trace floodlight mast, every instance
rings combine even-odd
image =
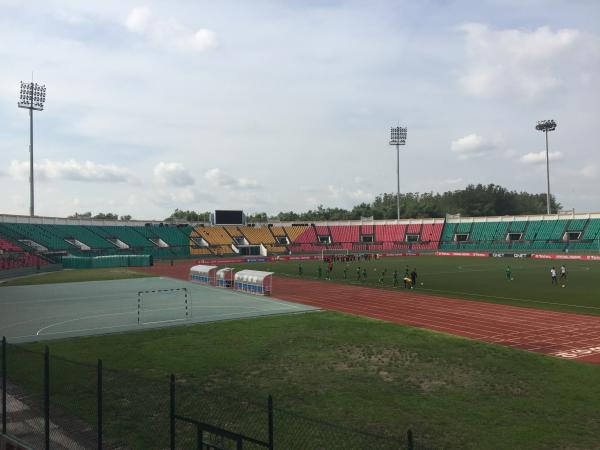
[[[543,131],[545,134],[546,148],[547,182],[547,214],[549,215],[551,212],[550,190],[549,171],[549,160],[548,137],[548,131],[554,131],[557,125],[554,120],[543,120],[538,122],[535,128],[539,131]]]
[[[46,89],[45,85],[40,85],[33,82],[28,83],[21,81],[20,94],[18,105],[19,108],[29,109],[30,125],[30,144],[29,148],[30,152],[30,216],[34,216],[34,173],[33,150],[33,111],[43,111],[45,101]]]
[[[397,220],[400,221],[400,172],[399,153],[399,149],[402,144],[403,147],[406,143],[407,131],[407,127],[402,127],[398,126],[396,127],[391,127],[391,135],[389,144],[396,146],[397,154]]]

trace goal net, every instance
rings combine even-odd
[[[345,256],[349,254],[349,250],[347,249],[322,249],[321,252],[321,259],[324,260],[329,257],[332,256]]]
[[[138,291],[137,316],[137,320],[139,325],[163,323],[177,321],[182,321],[190,319],[192,314],[191,299],[187,288],[174,288],[170,289],[162,289],[142,291]]]

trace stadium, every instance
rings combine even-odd
[[[3,72],[0,85],[0,450],[193,450],[283,450],[600,449],[600,227],[599,160],[593,143],[600,99],[593,88],[600,66],[595,4],[541,6],[501,2],[355,2],[351,1],[255,2],[78,2],[58,0],[31,4],[0,1]]]
[[[29,369],[44,365],[44,344],[57,351],[48,358],[50,385],[48,403],[64,417],[53,419],[50,434],[53,444],[74,448],[94,442],[94,390],[88,385],[98,367],[82,364],[107,352],[103,347],[116,345],[123,356],[106,358],[122,368],[176,372],[190,355],[182,348],[198,339],[209,339],[202,347],[231,359],[229,344],[248,346],[225,337],[239,332],[260,341],[262,327],[274,327],[276,336],[302,349],[308,336],[317,346],[325,342],[360,355],[330,355],[327,369],[352,391],[362,385],[335,366],[357,364],[386,382],[393,382],[405,366],[411,371],[422,365],[443,372],[449,362],[438,352],[475,352],[477,358],[516,358],[511,369],[520,372],[565,370],[564,364],[575,364],[578,371],[595,370],[600,362],[600,331],[597,278],[600,235],[600,214],[345,221],[308,223],[246,223],[243,211],[215,211],[212,223],[176,223],[0,216],[2,277],[10,280],[1,288],[3,312],[0,327],[9,344],[4,346],[7,387],[7,431],[32,445],[43,442],[43,429],[21,424],[11,414],[17,401],[31,406],[40,402],[41,373]],[[278,444],[286,448],[355,448],[353,442],[373,448],[444,448],[449,445],[429,426],[405,426],[415,435],[392,437],[383,420],[374,432],[361,424],[360,413],[343,426],[275,408],[275,435],[269,434],[268,403],[245,403],[257,397],[246,390],[255,383],[226,389],[231,398],[210,391],[197,394],[209,407],[194,407],[192,386],[174,381],[178,391],[190,390],[176,423],[177,448],[192,448],[194,423],[226,429],[249,439],[244,446]],[[105,446],[117,445],[123,439],[134,448],[161,448],[168,445],[169,431],[168,385],[165,376],[136,379],[135,372],[107,372],[108,380],[101,381],[107,397],[103,407]],[[438,345],[432,360],[409,349],[407,354],[382,340],[380,325],[393,335],[388,323],[431,331],[406,331],[408,337],[421,345]],[[173,340],[173,355],[151,370],[153,349],[144,350],[141,362],[127,363],[130,347],[159,345],[162,339]],[[568,276],[556,286],[550,283],[549,267],[568,266]],[[410,402],[428,401],[430,387],[408,387]],[[306,381],[265,388],[283,390],[276,398],[304,388]],[[232,277],[249,269],[269,277],[240,282]],[[272,342],[265,366],[288,353]],[[439,374],[426,383],[449,383],[448,374]],[[142,433],[148,425],[165,431],[163,436]],[[114,410],[123,397],[136,404]],[[127,383],[130,391],[115,393],[117,383]],[[357,336],[345,335],[354,327],[367,328]],[[419,278],[403,280],[416,265]],[[306,357],[325,357],[308,346]],[[256,364],[259,377],[261,362],[240,361],[241,366]],[[150,418],[143,409],[164,409]],[[321,327],[340,327],[333,336]],[[75,428],[81,420],[88,435]],[[213,354],[208,360],[217,365],[220,357]],[[507,265],[512,271],[509,279],[504,275]],[[225,267],[231,276],[217,275]],[[28,308],[15,307],[17,299]],[[388,408],[382,398],[377,407]]]

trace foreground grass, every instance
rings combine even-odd
[[[166,444],[167,378],[169,373],[176,373],[185,395],[179,395],[181,406],[189,413],[237,430],[243,421],[265,422],[264,410],[243,414],[249,405],[227,398],[262,401],[272,393],[277,407],[383,435],[401,435],[410,427],[428,446],[467,449],[525,448],[530,449],[599,449],[600,423],[600,367],[559,359],[374,320],[327,312],[252,319],[50,342],[51,354],[91,364],[101,357],[106,368],[126,370],[149,381],[107,372],[105,379],[105,416],[115,420],[107,426],[107,433],[126,437],[132,448],[159,448]],[[276,412],[276,444],[285,449],[326,448],[361,448],[344,442],[344,433],[336,436],[314,424]],[[56,397],[93,423],[93,372],[88,367],[59,361],[53,371],[52,386],[65,386],[65,391]],[[316,445],[311,439],[329,435],[329,444]],[[29,344],[25,348],[40,350],[43,344]],[[301,436],[284,445],[285,436]],[[362,448],[382,448],[373,444],[362,444]]]
[[[335,262],[331,281],[356,285],[396,289],[393,283],[393,272],[397,269],[401,281],[408,265],[409,272],[416,268],[418,275],[417,290],[427,294],[546,309],[596,315],[600,315],[600,262],[590,261],[565,261],[568,271],[568,279],[556,285],[551,285],[550,268],[554,266],[559,269],[561,261],[504,258],[453,257],[421,256],[417,257],[394,257],[371,261],[350,262],[347,267],[347,278],[343,278],[346,263]],[[284,261],[238,265],[232,267],[271,271],[284,276],[299,277],[299,265],[302,265],[304,279],[318,279],[318,267],[321,266],[324,280],[327,267],[317,260]],[[356,271],[358,267],[367,269],[367,280],[362,277],[358,282]],[[508,280],[505,274],[507,264],[511,267],[513,280]],[[378,282],[383,270],[387,270],[382,283]]]
[[[76,269],[53,272],[42,273],[34,275],[12,279],[0,284],[0,286],[18,286],[74,282],[93,281],[117,280],[155,276],[154,275],[142,272],[138,272],[130,268],[99,268],[97,269]]]

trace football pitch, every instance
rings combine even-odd
[[[271,271],[284,276],[308,279],[321,279],[337,283],[402,290],[405,273],[416,270],[418,276],[415,288],[419,293],[537,308],[586,314],[600,315],[600,261],[566,261],[567,277],[560,280],[560,261],[510,258],[412,256],[407,257],[390,257],[366,261],[334,262],[331,277],[328,276],[327,265],[320,260],[286,261],[252,263],[252,268]],[[559,273],[558,284],[552,285],[550,271],[553,266]],[[398,272],[398,285],[394,286],[394,271]],[[506,268],[510,267],[511,278],[506,275]],[[360,279],[357,272],[360,267]]]

